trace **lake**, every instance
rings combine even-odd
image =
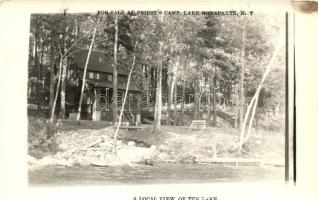
[[[273,181],[284,182],[284,167],[264,166],[239,166],[219,164],[187,164],[165,163],[157,163],[153,166],[144,165],[126,166],[111,166],[107,167],[87,166],[74,166],[70,167],[60,166],[46,166],[45,168],[29,170],[29,184],[33,186],[76,185],[102,185],[135,184],[143,184],[190,183],[203,183],[226,182],[233,182],[246,181],[250,182],[255,181]]]

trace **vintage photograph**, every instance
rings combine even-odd
[[[104,10],[93,13],[82,13],[32,14],[30,20],[27,98],[28,132],[27,140],[29,185],[36,186],[144,184],[242,182],[272,181],[284,183],[286,177],[286,142],[287,98],[286,73],[287,24],[288,12],[262,13],[250,10],[208,11],[120,11]]]

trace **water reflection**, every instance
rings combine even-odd
[[[172,183],[197,183],[220,182],[253,181],[284,181],[284,167],[256,166],[249,166],[209,165],[160,163],[154,166],[140,165],[133,166],[107,167],[85,166],[61,167],[63,166],[49,166],[45,168],[29,171],[29,183],[32,185],[96,185],[115,184],[149,184]]]

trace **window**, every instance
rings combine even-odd
[[[118,76],[118,83],[121,84],[126,84],[127,82],[127,81],[126,77],[122,76]]]
[[[101,74],[97,72],[88,72],[88,78],[93,79],[95,79],[100,80],[101,78]]]
[[[98,59],[99,63],[102,63],[102,59],[103,60],[101,56],[99,56]]]
[[[94,73],[93,72],[89,72],[89,78],[92,79],[94,78]]]
[[[112,80],[112,75],[111,74],[107,74],[107,79],[108,81],[112,81],[113,79]]]

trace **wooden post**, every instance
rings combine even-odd
[[[100,121],[100,119],[98,119],[97,112],[97,98],[96,100],[97,95],[96,88],[94,88],[94,94],[95,96],[92,109],[92,121]]]

